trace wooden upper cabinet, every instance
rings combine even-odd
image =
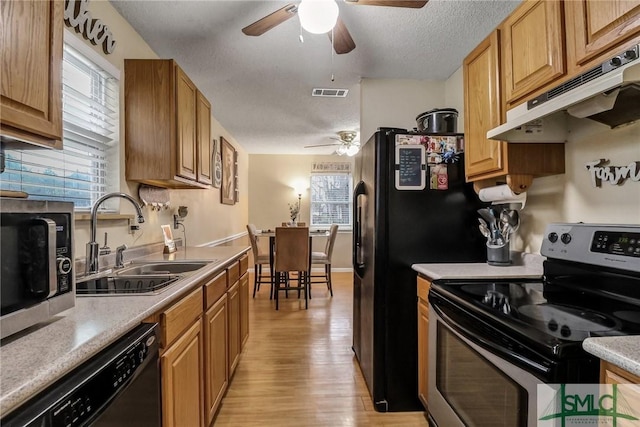
[[[184,73],[180,67],[176,66],[175,69],[176,73],[177,137],[178,168],[178,174],[183,177],[194,180],[196,179],[196,134],[197,130],[196,125],[196,111],[197,89],[188,76]]]
[[[198,153],[201,146],[198,142],[198,135],[203,134],[207,126],[210,140],[210,113],[206,114],[207,119],[200,129],[198,106],[207,100],[200,96],[196,86],[173,60],[125,59],[125,123],[126,179],[166,188],[208,188],[208,183],[198,182]],[[204,172],[211,174],[210,170]]]
[[[3,1],[0,3],[2,22],[2,39],[0,52],[0,125],[2,135],[14,139],[47,147],[62,149],[62,73],[63,37],[63,1]]]
[[[501,121],[500,77],[499,68],[499,31],[496,30],[476,47],[463,62],[465,129],[465,148],[466,154],[465,163],[467,180],[475,176],[493,172],[500,172],[504,166],[503,159],[504,142],[487,139],[486,135],[487,131],[499,125]]]
[[[516,9],[501,25],[503,78],[506,104],[512,104],[517,103],[529,94],[561,78],[566,72],[563,29],[563,10],[561,1],[551,0],[529,0]]]
[[[571,0],[564,3],[566,19],[567,47],[567,60],[570,71],[580,72],[580,69],[594,66],[604,61],[621,50],[640,42],[640,3],[636,0],[631,1],[617,0],[602,1],[598,0]]]
[[[197,181],[201,183],[211,185],[212,183],[212,159],[213,149],[211,137],[211,105],[202,93],[198,92],[197,99],[197,152]]]

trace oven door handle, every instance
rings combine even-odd
[[[448,315],[439,307],[432,303],[430,309],[432,309],[438,317],[440,317],[445,325],[467,339],[473,342],[477,345],[484,348],[494,354],[501,356],[505,356],[509,359],[518,361],[543,375],[548,375],[551,370],[550,367],[541,364],[535,361],[525,357],[513,351],[507,349],[491,341],[481,337],[481,333],[474,333],[457,322],[452,317]]]

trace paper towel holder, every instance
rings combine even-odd
[[[519,194],[527,191],[532,184],[533,179],[533,175],[525,174],[506,174],[506,184],[508,185],[512,192]],[[505,184],[505,181],[499,181],[496,179],[489,179],[473,182],[474,190],[477,194],[483,189],[492,186]]]

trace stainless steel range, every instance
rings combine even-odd
[[[429,369],[429,402],[430,423],[439,427],[531,427],[536,425],[536,390],[539,383],[597,383],[599,379],[599,360],[582,349],[582,341],[588,337],[640,334],[640,225],[550,224],[540,251],[546,258],[543,279],[475,280],[438,280],[433,282],[430,292]]]

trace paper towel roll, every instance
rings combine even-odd
[[[521,203],[523,208],[526,201],[526,192],[515,194],[506,184],[485,188],[480,190],[479,195],[480,200],[484,202],[492,202],[492,204]]]

